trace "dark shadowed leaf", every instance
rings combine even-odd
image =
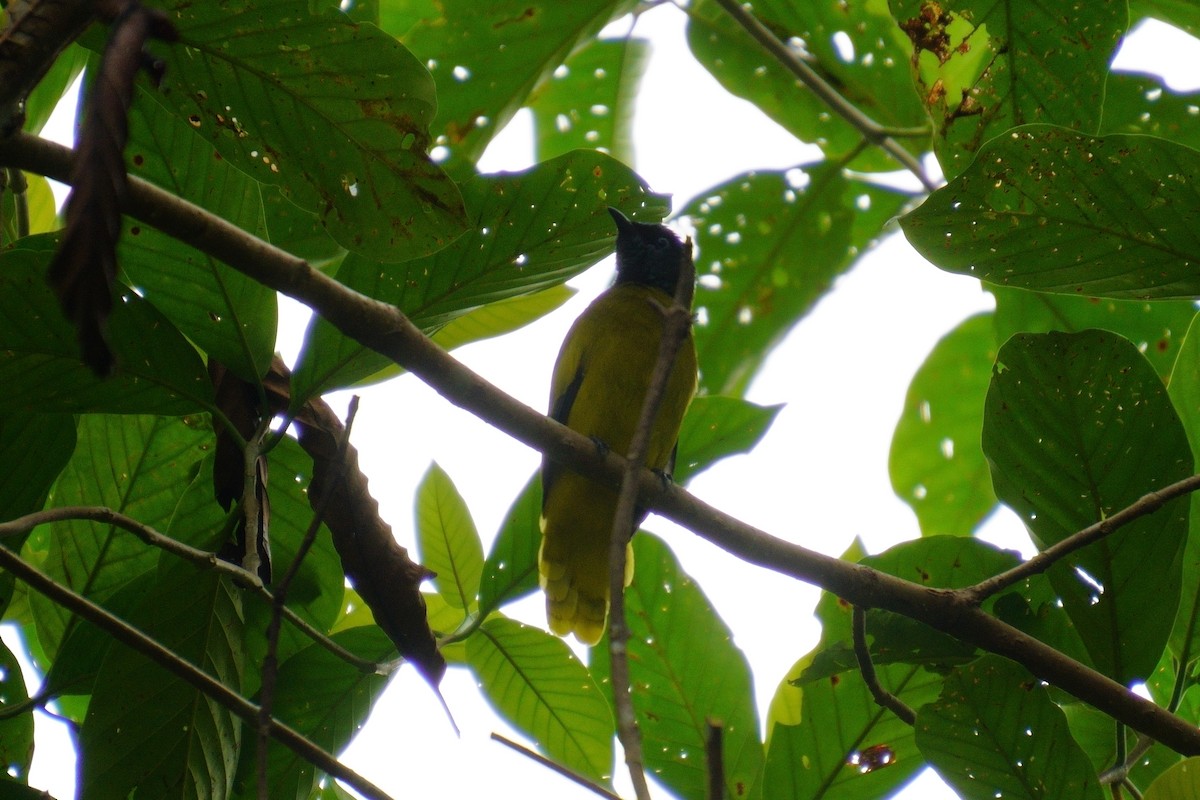
[[[680,430],[678,455],[673,476],[677,483],[684,484],[722,458],[749,452],[764,436],[783,406],[760,406],[738,398],[715,396],[700,396],[692,401]]]
[[[1093,330],[1075,334],[1018,334],[1001,347],[986,404],[982,446],[990,462],[996,495],[1020,515],[1041,550],[1129,505],[1147,493],[1191,475],[1194,463],[1185,433],[1158,376],[1132,343],[1114,334]],[[1180,558],[1188,526],[1188,498],[1179,498],[1098,542],[1064,557],[1047,572],[1097,668],[1122,684],[1146,678],[1155,667],[1167,639],[1180,597]]]
[[[916,728],[918,746],[940,775],[966,800],[992,800],[999,797],[1027,800],[1054,800],[1067,797],[1080,800],[1101,800],[1104,796],[1096,773],[1078,744],[1072,739],[1063,712],[1050,699],[1046,689],[1023,668],[999,656],[987,655],[950,673],[940,699],[919,709]]]

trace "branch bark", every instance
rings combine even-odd
[[[626,461],[615,453],[597,454],[593,442],[505,394],[441,350],[393,307],[351,291],[303,261],[172,195],[140,180],[131,179],[127,213],[222,261],[267,286],[305,303],[345,334],[410,370],[451,402],[585,476],[617,488]],[[770,535],[708,505],[676,486],[666,486],[648,469],[638,474],[640,496],[646,505],[741,559],[826,589],[853,604],[896,611],[977,646],[1017,661],[1039,677],[1186,756],[1200,754],[1200,729],[1058,651],[983,612],[965,593],[932,589],[812,551]],[[74,155],[67,149],[24,134],[0,143],[0,165],[14,166],[65,181]]]

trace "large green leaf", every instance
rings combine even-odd
[[[707,774],[704,748],[710,719],[722,725],[726,790],[733,798],[762,797],[758,783],[764,757],[753,696],[752,676],[744,653],[734,644],[732,632],[719,617],[703,592],[684,571],[663,541],[642,530],[633,539],[635,571],[633,584],[625,591],[626,617],[630,633],[628,649],[633,702],[642,735],[645,763],[652,774],[681,797],[704,797]],[[610,662],[606,638],[591,651],[591,670],[603,685],[609,682]]]
[[[131,284],[200,347],[245,380],[256,381],[269,367],[276,341],[276,292],[169,236],[138,222],[126,221],[117,257]],[[266,238],[260,185],[219,157],[211,144],[143,94],[143,102],[134,104],[129,116],[129,142],[126,153],[131,173],[154,183],[194,203],[261,238]]]
[[[467,662],[486,697],[496,710],[513,725],[536,741],[547,755],[566,766],[607,785],[612,778],[614,722],[606,700],[588,672],[562,640],[543,631],[502,617],[495,617],[486,621],[467,641]]]
[[[787,2],[783,0],[770,0],[753,4],[753,13],[785,43],[795,46],[795,53],[864,114],[887,128],[919,129],[928,123],[906,68],[910,53],[909,43],[890,15],[886,0]],[[802,141],[818,143],[832,162],[862,149],[851,164],[861,170],[894,170],[898,164],[877,148],[861,148],[863,132],[830,110],[823,101],[806,88],[715,2],[705,0],[689,6],[688,43],[694,56],[728,91],[751,102]],[[928,145],[930,134],[925,130],[908,141],[912,154],[919,155]]]
[[[762,781],[763,797],[772,800],[856,800],[888,797],[925,766],[914,739],[913,728],[876,703],[859,672],[849,672],[799,687],[793,680],[810,665],[808,657],[799,661],[781,683],[772,704],[772,721],[769,726],[766,762]],[[936,675],[914,665],[881,665],[877,671],[881,684],[908,705],[915,708],[936,698],[942,681]]]
[[[1165,21],[1194,35],[1200,34],[1200,9],[1190,0],[1130,0],[1130,20],[1137,20],[1143,17],[1149,17]]]
[[[1129,21],[1123,3],[1091,3],[1066,6],[1048,5],[1037,0],[953,0],[933,6],[935,13],[921,0],[892,0],[893,12],[913,40],[915,77],[935,129],[934,146],[945,175],[956,176],[965,169],[982,143],[1010,128],[1028,123],[1050,123],[1093,134],[1099,127],[1108,67]]]
[[[996,495],[1021,516],[1039,548],[1045,548],[1137,501],[1141,496],[1192,474],[1193,460],[1183,428],[1156,373],[1133,344],[1114,334],[1093,330],[1075,334],[1019,334],[1002,346],[986,401],[983,447],[991,465]],[[1180,559],[1189,519],[1187,498],[1181,498],[1059,561],[1047,572],[1097,668],[1122,684],[1147,678],[1165,646],[1180,598]]]
[[[308,0],[262,0],[236,5],[170,0],[162,3],[179,33],[179,44],[157,47],[167,65],[159,95],[162,103],[209,141],[225,160],[264,184],[278,185],[296,204],[318,213],[334,238],[345,247],[382,261],[398,261],[438,250],[464,230],[462,201],[454,184],[428,157],[429,125],[436,108],[433,83],[426,69],[404,46],[371,24],[353,24],[337,10],[313,15]]]
[[[1170,374],[1180,350],[1181,343],[1195,312],[1194,303],[1189,300],[1149,302],[1145,301],[1075,296],[1007,288],[993,285],[988,287],[995,298],[995,337],[997,342],[1003,342],[1016,333],[1057,331],[1074,332],[1095,328],[1114,332],[1130,340],[1145,356],[1158,373],[1164,377]]]
[[[622,39],[595,39],[580,48],[547,78],[530,99],[529,106],[534,115],[536,138],[535,160],[544,161],[578,148],[600,149],[632,167],[635,163],[635,148],[632,138],[634,106],[641,78],[649,61],[651,45],[647,40],[628,36]]]
[[[917,744],[939,774],[966,800],[992,800],[997,797],[1025,800],[1101,800],[1104,796],[1097,775],[1071,734],[1062,711],[1051,700],[1046,689],[1023,668],[999,656],[989,655],[950,673],[940,699],[919,709],[916,726]]]
[[[133,793],[160,798],[228,798],[241,746],[242,722],[232,712],[134,650],[113,645],[101,665],[81,733],[81,796],[96,800],[123,799]],[[243,666],[241,645],[242,623],[239,593],[228,579],[188,563],[173,562],[160,572],[132,614],[132,623],[178,655],[236,692],[240,691]]]
[[[983,407],[996,347],[991,314],[980,314],[967,319],[940,340],[913,377],[907,392],[903,412],[894,432],[889,455],[889,472],[894,492],[915,511],[923,535],[970,535],[996,504],[987,463],[979,444],[983,423]]]
[[[364,672],[310,640],[305,647],[282,663],[277,674],[272,706],[273,715],[330,753],[339,753],[361,728],[387,683],[387,676]],[[310,762],[272,740],[268,750],[267,775],[272,797],[287,800],[308,798],[320,776]],[[396,658],[394,646],[378,626],[368,625],[348,629],[330,637],[338,644],[366,659],[381,662]],[[258,797],[256,775],[256,747],[244,747],[235,782],[236,796],[246,798]]]
[[[90,52],[75,43],[71,43],[58,55],[53,64],[24,101],[23,107],[24,117],[23,129],[27,132],[34,134],[40,133],[53,112],[84,68]]]
[[[106,506],[159,530],[165,530],[174,510],[179,489],[188,483],[192,472],[211,444],[211,433],[202,417],[169,418],[165,417],[85,415],[79,419],[76,450],[55,484],[53,506]],[[25,546],[39,554],[44,571],[59,583],[100,602],[157,564],[160,553],[128,532],[98,521],[66,520],[36,530]],[[53,658],[72,620],[70,613],[39,594],[30,598],[40,643],[49,657]]]
[[[542,502],[541,471],[534,474],[514,500],[507,513],[485,561],[480,586],[480,612],[486,613],[503,603],[515,600],[537,589],[538,585],[537,559],[542,537],[540,529]]]
[[[399,38],[426,65],[437,82],[437,115],[433,126],[436,144],[446,149],[445,166],[461,179],[466,177],[488,143],[526,101],[533,89],[561,65],[576,46],[595,36],[614,13],[619,3],[614,0],[582,0],[566,3],[555,0],[494,0],[484,5],[470,0],[450,0],[446,2],[402,5],[389,3],[381,9],[381,26]]]
[[[75,330],[65,319],[44,277],[55,240],[49,235],[23,240],[21,245],[0,255],[0,384],[6,388],[0,396],[0,412],[88,412],[186,414],[211,406],[212,389],[203,364],[193,346],[151,305],[129,290],[121,290],[108,323],[110,340],[118,359],[114,376],[100,380],[82,363]]]
[[[911,245],[938,267],[1001,285],[1059,293],[1133,299],[1193,297],[1200,294],[1200,275],[1194,267],[1200,257],[1200,230],[1194,218],[1200,197],[1188,177],[1200,171],[1200,152],[1154,137],[1122,135],[1092,137],[1049,126],[1027,126],[990,141],[971,165],[954,181],[935,192],[918,208],[900,220]]]
[[[908,196],[847,177],[836,167],[824,164],[801,171],[748,173],[737,177],[693,200],[680,212],[694,221],[699,252],[695,335],[701,370],[701,390],[710,394],[741,395],[771,350],[830,288],[836,276],[845,271],[880,234],[885,223],[898,212]]]
[[[432,463],[417,489],[416,510],[416,530],[420,561],[435,574],[434,583],[441,595],[454,607],[470,611],[476,608],[484,560],[482,544],[468,507],[447,473],[438,464]]]
[[[462,186],[473,230],[433,256],[395,265],[382,265],[352,253],[342,263],[335,277],[346,286],[396,306],[426,332],[433,332],[476,307],[554,286],[586,269],[608,253],[615,231],[605,206],[615,206],[649,221],[661,219],[669,210],[665,196],[651,194],[635,174],[614,159],[594,151],[576,151],[522,172],[476,177]],[[300,402],[315,393],[353,383],[384,368],[388,360],[345,337],[325,321],[315,318],[307,333],[305,347],[293,377],[293,402]]]

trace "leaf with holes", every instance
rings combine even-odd
[[[923,535],[970,535],[996,505],[987,464],[979,444],[983,421],[983,408],[996,348],[992,314],[980,314],[965,320],[937,343],[912,379],[906,395],[903,412],[895,428],[889,455],[889,470],[893,491],[915,511]]]
[[[157,100],[212,143],[223,158],[261,183],[279,186],[296,204],[319,213],[329,231],[341,245],[382,261],[397,261],[428,254],[446,245],[464,230],[463,202],[454,183],[427,155],[428,127],[436,109],[433,83],[426,69],[404,46],[372,25],[355,25],[336,9],[313,15],[308,0],[263,0],[239,6],[174,0],[166,10],[179,33],[179,44],[154,46],[167,63]]]
[[[970,275],[989,283],[1046,292],[1127,299],[1192,298],[1200,294],[1200,224],[1200,196],[1189,176],[1200,172],[1200,153],[1165,140],[1144,136],[1115,135],[1094,137],[1044,125],[1022,127],[989,142],[961,176],[929,196],[922,205],[900,220],[908,241],[928,260],[947,271]]]
[[[1025,800],[1056,800],[1060,798],[1099,800],[1104,797],[1096,772],[1071,735],[1064,716],[1037,679],[1020,666],[1001,657],[989,654],[950,673],[940,699],[919,709],[915,728],[917,744],[941,777],[967,800],[992,800],[997,797]]]
[[[990,463],[997,496],[1019,514],[1041,550],[1137,501],[1144,495],[1193,474],[1193,459],[1183,428],[1158,375],[1132,343],[1112,333],[1090,330],[1079,333],[1018,334],[1001,347],[986,402],[982,443]],[[1145,679],[1153,670],[1166,643],[1180,598],[1181,554],[1189,523],[1188,498],[1175,499],[1153,514],[1136,519],[1113,534],[1060,559],[1047,572],[1097,669],[1123,684]]]

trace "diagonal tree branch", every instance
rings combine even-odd
[[[615,453],[599,454],[588,439],[505,394],[432,343],[396,308],[356,293],[289,254],[167,192],[132,178],[126,212],[273,288],[305,303],[345,334],[413,372],[451,402],[585,476],[616,488],[626,461]],[[847,563],[770,535],[708,505],[676,486],[664,486],[658,477],[646,469],[637,476],[643,503],[741,559],[826,589],[853,604],[887,609],[910,617],[981,648],[1015,660],[1041,678],[1184,755],[1200,755],[1200,729],[1126,689],[1118,683],[982,611],[969,596],[959,592],[932,589],[859,565]],[[65,181],[74,155],[69,149],[24,134],[0,143],[0,166],[14,166]]]
[[[0,567],[14,575],[33,589],[110,634],[113,638],[141,654],[202,692],[251,725],[258,723],[259,707],[145,634],[86,598],[63,586],[7,549],[0,546]],[[391,800],[390,796],[298,732],[273,718],[270,722],[270,736],[305,760],[373,800]]]

